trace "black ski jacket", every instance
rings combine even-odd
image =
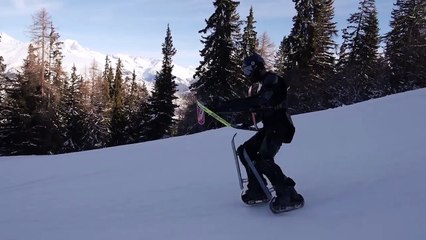
[[[214,109],[219,112],[254,112],[262,116],[264,125],[275,125],[274,123],[280,120],[274,117],[281,112],[285,112],[287,108],[287,91],[288,85],[282,77],[273,72],[266,72],[260,77],[261,79],[259,82],[261,85],[257,93],[249,97],[230,100],[222,103]]]
[[[292,139],[294,132],[294,127],[290,117],[287,113],[287,93],[288,85],[285,79],[273,72],[265,72],[260,78],[261,87],[255,95],[245,98],[236,99],[225,102],[221,104],[215,110],[219,112],[255,112],[263,121],[263,126],[264,128],[278,134],[283,135],[283,138],[288,138],[290,133]],[[283,141],[284,142],[289,140]]]

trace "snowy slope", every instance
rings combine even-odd
[[[272,239],[324,239],[333,240],[384,239],[391,240],[408,239],[421,240],[426,239],[426,193],[425,188],[426,150],[424,140],[426,129],[426,89],[422,89],[332,110],[294,116],[297,132],[293,143],[282,148],[276,159],[279,164],[285,167],[285,172],[296,180],[298,190],[305,196],[306,204],[304,208],[287,214],[275,215],[270,212],[267,206],[247,207],[240,202],[240,194],[229,141],[236,131],[239,144],[250,136],[252,132],[224,128],[187,136],[99,150],[54,156],[0,157],[0,240],[98,240],[183,239],[187,240],[212,239],[247,240]]]
[[[95,61],[100,71],[104,70],[106,54],[93,51],[80,45],[77,40],[65,39],[63,44],[64,64],[65,69],[69,72],[74,63],[81,74],[87,73],[94,60]],[[119,57],[121,59],[125,70],[125,74],[130,76],[134,69],[138,80],[144,80],[148,87],[152,86],[156,72],[161,70],[162,60],[160,59],[148,59],[141,57],[137,57],[121,54],[108,54],[111,60],[113,68],[114,68]],[[15,71],[21,68],[23,61],[28,55],[28,43],[21,42],[8,35],[5,33],[0,33],[1,38],[0,45],[0,56],[3,56],[7,67],[6,71]],[[174,69],[173,74],[177,77],[176,82],[178,85],[178,90],[182,92],[187,90],[192,80],[192,77],[195,72],[193,68],[186,68],[182,66],[174,64]]]

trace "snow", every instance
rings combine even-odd
[[[84,152],[52,156],[0,157],[0,240],[60,240],[175,239],[226,239],[256,240],[263,239],[326,239],[331,240],[388,239],[426,239],[426,211],[425,170],[426,149],[424,144],[426,115],[426,88],[335,109],[294,116],[297,131],[293,143],[283,146],[276,158],[277,163],[284,168],[285,172],[296,180],[298,191],[304,195],[306,204],[304,208],[277,216],[271,213],[267,205],[252,207],[242,205],[230,143],[231,137],[236,131],[238,144],[250,137],[254,132],[226,128],[190,135],[143,143]]]
[[[106,54],[94,51],[84,47],[76,40],[68,39],[63,40],[64,67],[66,71],[70,72],[73,65],[75,65],[79,74],[87,74],[94,60],[97,64],[99,72],[104,70]],[[108,54],[110,60],[113,68],[115,69],[118,59],[121,59],[123,66],[125,75],[130,77],[134,69],[137,76],[137,80],[144,81],[149,89],[153,89],[152,88],[156,73],[161,70],[162,64],[161,59],[151,59],[138,56],[133,56],[118,53],[114,54]],[[29,43],[25,43],[17,40],[5,33],[1,32],[0,51],[0,56],[3,56],[4,62],[7,66],[6,71],[15,72],[21,68],[23,64],[23,60],[28,56],[28,47]],[[178,85],[177,89],[180,93],[184,93],[192,82],[195,69],[191,68],[186,68],[180,65],[174,64],[173,74],[176,76],[175,80]],[[160,46],[158,51],[161,51]]]
[[[0,56],[4,57],[4,62],[7,66],[6,71],[10,71],[12,69],[16,69],[14,70],[20,69],[20,68],[23,64],[24,60],[28,54],[28,45],[25,44],[13,38],[5,33],[1,32],[0,33]]]

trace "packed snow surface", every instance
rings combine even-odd
[[[398,240],[403,239],[426,240],[426,173],[426,149],[425,144],[426,124],[426,88],[330,110],[293,116],[297,130],[293,143],[283,146],[276,159],[287,175],[295,179],[298,191],[304,195],[306,203],[304,208],[284,214],[274,215],[266,205],[251,207],[242,205],[230,143],[232,135],[237,132],[237,144],[241,143],[252,136],[253,132],[226,128],[185,136],[137,144],[84,152],[52,156],[0,157],[0,240],[125,240],[158,239],[212,240],[307,239],[347,240],[372,239]]]

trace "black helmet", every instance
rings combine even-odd
[[[253,54],[245,58],[243,62],[243,71],[245,76],[251,78],[256,75],[260,70],[265,69],[265,62],[263,58],[258,54],[257,53],[253,53]]]

